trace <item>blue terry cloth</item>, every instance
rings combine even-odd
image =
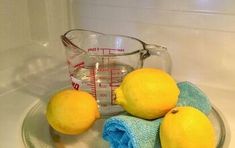
[[[111,148],[161,148],[160,143],[159,132],[159,128],[162,118],[157,119],[150,121],[151,120],[146,120],[128,115],[118,115],[107,119],[104,125],[103,130],[103,138],[109,142]],[[193,84],[189,82],[181,82],[177,84],[180,90],[179,100],[176,106],[192,106],[199,109],[206,114],[209,114],[211,110],[211,106],[209,100],[205,94],[198,88]]]
[[[211,112],[212,108],[209,99],[204,92],[201,91],[198,87],[191,83],[187,81],[183,82],[181,82],[177,84],[179,89],[180,89],[180,93],[179,98],[177,105],[178,106],[191,106],[196,108],[200,110],[207,115]]]
[[[151,121],[127,115],[119,115],[110,118],[106,121],[103,130],[103,138],[108,141],[109,141],[110,145],[111,148],[160,148],[160,144],[159,137],[156,133],[160,133],[158,132],[159,130],[160,122],[162,118]]]

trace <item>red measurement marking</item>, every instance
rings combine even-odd
[[[108,77],[102,76],[98,76],[100,77],[96,77],[103,80],[109,80],[111,78],[107,76]],[[117,77],[112,76],[112,79],[120,79],[120,76],[115,76]],[[113,73],[112,74],[113,76]]]
[[[121,71],[121,69],[119,68],[111,68],[113,72],[114,71]]]
[[[113,71],[121,71],[121,69],[119,68],[100,68],[100,66],[98,70],[97,68],[97,71],[102,72],[106,71],[109,72],[112,70]]]
[[[72,82],[72,85],[74,89],[78,90],[80,86],[79,85],[79,84]]]
[[[110,51],[116,51],[123,52],[126,50],[122,48],[88,48],[87,50],[88,52],[99,51],[106,51],[104,50],[109,51],[110,54]]]
[[[74,79],[72,74],[70,74],[70,78],[72,82],[72,87],[76,90],[78,90],[80,86],[78,83],[74,82],[74,80],[72,79]]]
[[[107,84],[99,83],[99,88],[108,88],[110,86]]]
[[[89,83],[88,82],[87,86],[92,87],[94,85]],[[91,79],[92,81],[92,78]]]
[[[101,94],[98,96],[103,97],[107,97],[107,94]]]
[[[111,78],[110,83],[111,95],[110,93],[111,97],[111,105],[115,104],[114,103],[114,98],[113,93],[114,89],[112,85],[113,82],[112,69],[110,71],[110,80]]]
[[[111,77],[100,76],[96,78],[104,80],[109,80],[110,78]]]
[[[96,51],[98,49],[96,48],[90,48],[89,47],[88,52],[92,51]]]
[[[84,64],[86,63],[82,62],[80,63],[79,63],[73,66],[75,68],[80,68],[84,67]]]
[[[108,68],[100,68],[96,70],[99,72],[109,72],[111,70]]]
[[[118,87],[120,85],[118,84],[112,84],[111,82],[110,86],[113,87]]]
[[[97,100],[96,95],[96,87],[95,74],[95,69],[91,69],[90,72],[91,85],[90,83],[91,91],[93,93],[91,93]]]

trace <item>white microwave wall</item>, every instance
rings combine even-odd
[[[23,0],[19,1],[15,0],[2,0],[0,17],[1,21],[1,31],[0,35],[1,45],[0,52],[3,53],[9,50],[15,50],[23,46],[34,43],[38,43],[41,45],[53,44],[55,41],[62,48],[59,37],[62,33],[71,28],[83,28],[108,33],[122,34],[137,37],[149,43],[153,43],[166,46],[171,54],[173,65],[172,75],[179,81],[186,80],[201,84],[230,89],[235,89],[235,28],[235,0],[182,0],[178,1],[172,0],[80,0]]]

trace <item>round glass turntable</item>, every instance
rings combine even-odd
[[[30,148],[43,148],[73,148],[77,147],[88,148],[102,148],[109,147],[109,143],[102,139],[102,132],[103,124],[106,118],[102,118],[96,121],[94,125],[86,132],[82,134],[74,136],[66,135],[57,132],[50,127],[47,122],[45,114],[47,102],[49,100],[41,100],[36,102],[34,106],[30,109],[25,118],[22,125],[22,137],[25,147]],[[216,131],[217,144],[217,148],[221,148],[223,147],[226,135],[225,125],[219,113],[218,113],[214,107],[212,111],[209,115],[209,118],[212,122]],[[49,98],[48,96],[44,98]]]

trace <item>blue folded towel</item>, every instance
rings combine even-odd
[[[183,82],[181,82],[177,84],[179,89],[180,89],[180,93],[179,98],[177,105],[178,106],[191,106],[196,108],[200,110],[207,115],[211,112],[212,109],[211,104],[208,97],[196,86],[193,84],[187,81]]]
[[[118,115],[107,119],[104,125],[103,130],[103,138],[109,142],[111,148],[161,148],[160,143],[159,132],[159,128],[162,118],[157,119],[150,121],[151,120],[146,120],[128,115]],[[212,108],[210,104],[209,100],[205,94],[198,88],[193,84],[189,82],[181,82],[177,84],[180,90],[179,100],[176,106],[192,106],[200,110],[206,114],[209,114]]]

